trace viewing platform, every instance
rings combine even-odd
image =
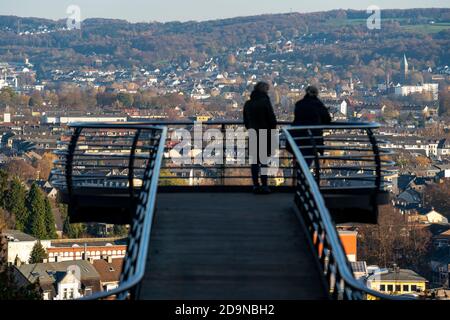
[[[334,225],[345,222],[377,223],[378,205],[387,203],[393,164],[388,158],[390,152],[381,148],[374,132],[380,125],[369,123],[340,123],[319,127],[291,127],[280,124],[279,164],[269,180],[273,191],[271,195],[254,195],[251,190],[250,168],[248,164],[224,163],[178,164],[172,158],[174,147],[181,141],[172,134],[178,127],[193,133],[196,123],[182,122],[74,124],[70,143],[60,149],[53,173],[53,183],[59,190],[63,201],[68,204],[71,222],[105,222],[131,225],[127,254],[119,288],[92,296],[88,299],[100,299],[112,296],[118,299],[179,299],[183,300],[210,299],[288,299],[363,299],[368,295],[379,298],[393,298],[371,290],[355,279]],[[219,121],[201,124],[226,135],[227,129],[242,127],[241,122]],[[236,156],[237,150],[223,147],[217,156],[227,160]],[[316,146],[314,133],[318,128],[324,131],[324,145]],[[301,150],[306,147],[313,149],[312,155],[303,156]],[[312,161],[311,169],[307,164],[308,156]],[[248,142],[245,138],[244,149],[248,151]],[[302,138],[312,143],[298,143]],[[191,144],[190,151],[197,149]]]
[[[289,194],[273,194],[266,196],[254,195],[250,192],[232,193],[162,193],[157,196],[157,212],[150,241],[151,245],[147,261],[146,272],[141,284],[140,299],[228,299],[326,299],[326,291],[307,244],[307,237],[293,211],[293,197]]]

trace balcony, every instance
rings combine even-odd
[[[195,150],[204,150],[202,145],[188,145],[193,163],[179,163],[173,155],[182,140],[177,129],[195,136],[198,124],[188,121],[177,122],[102,124],[73,124],[71,140],[65,145],[61,145],[53,174],[53,183],[60,191],[62,201],[68,204],[71,222],[106,222],[132,225],[120,288],[93,296],[89,299],[100,299],[113,296],[119,299],[363,299],[367,294],[381,298],[391,298],[368,289],[354,278],[336,231],[335,224],[345,222],[377,223],[378,205],[387,203],[391,162],[387,158],[390,152],[381,148],[374,132],[380,125],[368,123],[341,123],[320,127],[282,127],[278,157],[279,163],[270,182],[274,193],[266,196],[252,195],[249,164],[230,161],[241,151],[225,148],[225,137],[241,142],[241,149],[248,158],[248,140],[245,136],[225,133],[232,129],[236,132],[243,127],[240,122],[226,121],[202,123],[203,129],[213,129],[215,148],[212,156],[226,160],[218,165],[213,162],[199,161]],[[317,128],[324,131],[324,144],[319,146],[315,142]],[[306,147],[313,151],[304,156],[302,152]],[[204,138],[202,130],[200,141]]]

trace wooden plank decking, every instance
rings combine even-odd
[[[159,193],[157,200],[157,209],[152,231],[146,273],[141,285],[139,299],[179,299],[183,300],[216,299],[325,299],[326,295],[317,269],[299,222],[292,209],[294,195],[278,193],[266,196],[257,196],[250,193]]]

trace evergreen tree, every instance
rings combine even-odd
[[[0,206],[4,208],[5,202],[6,191],[8,190],[8,174],[6,171],[2,170],[0,170]]]
[[[14,178],[11,182],[9,189],[5,193],[4,202],[4,206],[6,210],[10,212],[10,214],[14,216],[16,223],[16,229],[21,231],[28,232],[27,228],[27,224],[29,219],[28,212],[25,202],[26,196],[26,192],[25,188],[18,178]]]
[[[67,210],[67,206],[65,205],[60,205],[60,209],[61,217],[62,217],[64,221],[63,226],[63,233],[66,237],[74,239],[79,238],[84,234],[86,230],[86,226],[83,224],[71,224],[70,222],[70,218],[68,215]]]
[[[72,237],[73,233],[73,229],[71,223],[70,225],[70,220],[68,216],[66,216],[64,220],[63,227],[63,234],[69,238],[74,238]]]
[[[114,236],[126,236],[128,233],[127,227],[124,225],[114,225],[113,230]]]
[[[29,218],[26,230],[28,230],[30,234],[39,239],[43,239],[47,238],[47,229],[45,223],[45,202],[43,193],[34,182],[29,192],[26,200],[26,204],[28,211]]]
[[[47,238],[49,239],[53,239],[57,238],[55,223],[55,221],[51,204],[48,198],[46,196],[44,201],[45,209],[45,223],[47,234]]]
[[[83,235],[86,231],[86,226],[83,224],[77,223],[79,224],[72,224],[71,225],[69,216],[66,216],[63,226],[63,232],[68,238],[75,239],[82,237]]]
[[[35,245],[34,245],[30,255],[29,263],[32,264],[38,263],[42,263],[44,259],[48,259],[46,258],[48,257],[46,252],[40,241],[37,241]]]

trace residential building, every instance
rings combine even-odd
[[[126,249],[126,239],[122,238],[100,238],[98,239],[64,239],[52,241],[50,246],[46,248],[48,255],[48,262],[54,262],[67,261],[82,260],[90,258],[93,260],[105,259],[110,256],[112,259],[123,258],[125,257]]]
[[[374,290],[388,294],[394,295],[403,294],[417,294],[423,292],[427,289],[428,281],[423,277],[411,270],[407,269],[401,269],[395,266],[394,268],[390,269],[379,270],[368,277],[366,282],[368,287]]]
[[[356,262],[357,260],[357,240],[358,232],[353,230],[339,230],[338,233],[345,252],[349,261],[352,262]]]
[[[448,289],[450,284],[449,282],[450,268],[450,251],[448,247],[442,247],[435,250],[432,255],[430,264],[432,272],[432,281],[433,285],[438,287],[443,286]]]
[[[90,295],[97,292],[102,291],[100,283],[100,276],[94,267],[90,262],[83,260],[78,261],[70,261],[54,263],[43,263],[14,266],[13,273],[15,277],[16,281],[19,286],[26,286],[35,283],[39,280],[39,288],[43,296],[43,300],[67,300],[74,299]]]
[[[126,122],[128,117],[124,116],[92,116],[54,116],[44,115],[42,119],[42,124],[67,124],[77,122]]]
[[[4,230],[1,235],[1,236],[5,238],[7,243],[6,250],[7,264],[14,264],[18,258],[17,262],[21,264],[27,264],[30,258],[31,251],[38,240],[34,237],[18,230]],[[41,240],[40,242],[45,249],[51,246],[51,240]]]
[[[434,236],[433,236],[432,240],[433,242],[433,246],[436,248],[446,248],[450,247],[450,229],[447,230],[442,232]]]
[[[109,256],[105,259],[93,260],[92,264],[99,274],[100,278],[100,283],[103,291],[107,291],[112,290],[118,287],[124,259],[122,258],[116,258],[114,259]]]
[[[434,83],[423,83],[425,84],[414,86],[409,86],[411,85],[403,86],[399,86],[395,87],[394,91],[395,95],[402,96],[407,96],[416,93],[430,93],[433,95],[433,99],[436,100],[438,99],[439,85],[440,84]]]
[[[449,222],[447,218],[442,214],[433,209],[432,209],[425,214],[425,215],[429,223],[446,224],[450,223]]]
[[[90,258],[94,260],[103,259],[110,257],[116,259],[125,257],[126,249],[126,238],[90,238],[88,239],[67,239],[39,240],[49,256],[47,262],[56,262],[81,260]],[[27,234],[17,230],[4,230],[2,236],[6,238],[7,246],[6,250],[7,262],[13,265],[16,261],[19,265],[28,264],[32,250],[38,240]]]

